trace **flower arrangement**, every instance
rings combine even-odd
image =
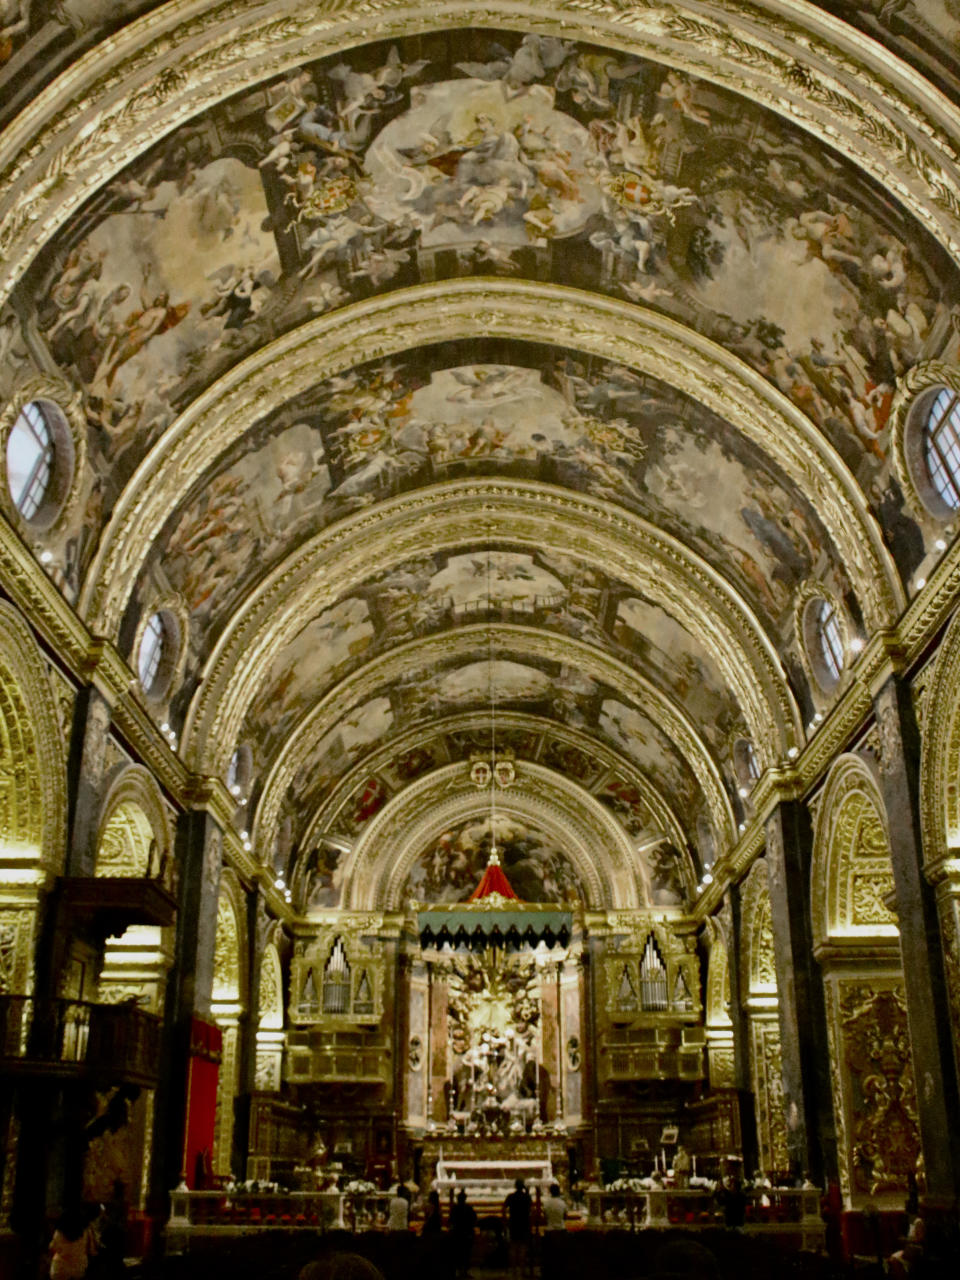
[[[345,1193],[349,1195],[359,1195],[374,1194],[378,1192],[378,1187],[372,1182],[361,1179],[355,1179],[347,1183],[344,1189]]]

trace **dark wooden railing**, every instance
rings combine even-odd
[[[0,1000],[0,1069],[7,1074],[87,1075],[105,1079],[150,1085],[157,1080],[161,1025],[160,1019],[129,1003],[109,1005],[69,999],[39,1000],[29,996],[1,995]]]

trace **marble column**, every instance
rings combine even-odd
[[[929,1204],[950,1206],[960,1191],[960,1100],[951,1038],[951,1023],[935,892],[923,874],[919,779],[919,734],[909,688],[898,676],[891,676],[876,692],[874,702],[879,732],[881,785],[887,813],[908,1020],[917,1091],[918,1118],[925,1168]]]
[[[837,1176],[837,1160],[824,989],[819,966],[814,958],[810,906],[810,873],[813,839],[809,810],[801,801],[782,801],[766,822],[768,879],[779,1001],[784,1108],[791,1173],[796,1177],[809,1175],[817,1184]]]

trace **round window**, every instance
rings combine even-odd
[[[6,448],[7,485],[14,505],[24,520],[40,528],[49,526],[57,516],[69,489],[73,471],[73,441],[68,427],[60,411],[53,402],[38,399],[24,405],[9,431]]]

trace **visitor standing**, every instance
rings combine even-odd
[[[507,1218],[510,1256],[510,1272],[512,1280],[520,1280],[529,1266],[531,1229],[531,1198],[522,1178],[516,1178],[514,1191],[505,1198],[503,1209]]]
[[[406,1232],[409,1228],[410,1192],[405,1185],[399,1184],[389,1203],[389,1210],[387,1227],[389,1231]]]
[[[477,1220],[476,1210],[467,1201],[466,1191],[461,1188],[450,1214],[450,1226],[453,1242],[456,1273],[458,1277],[469,1277]]]

